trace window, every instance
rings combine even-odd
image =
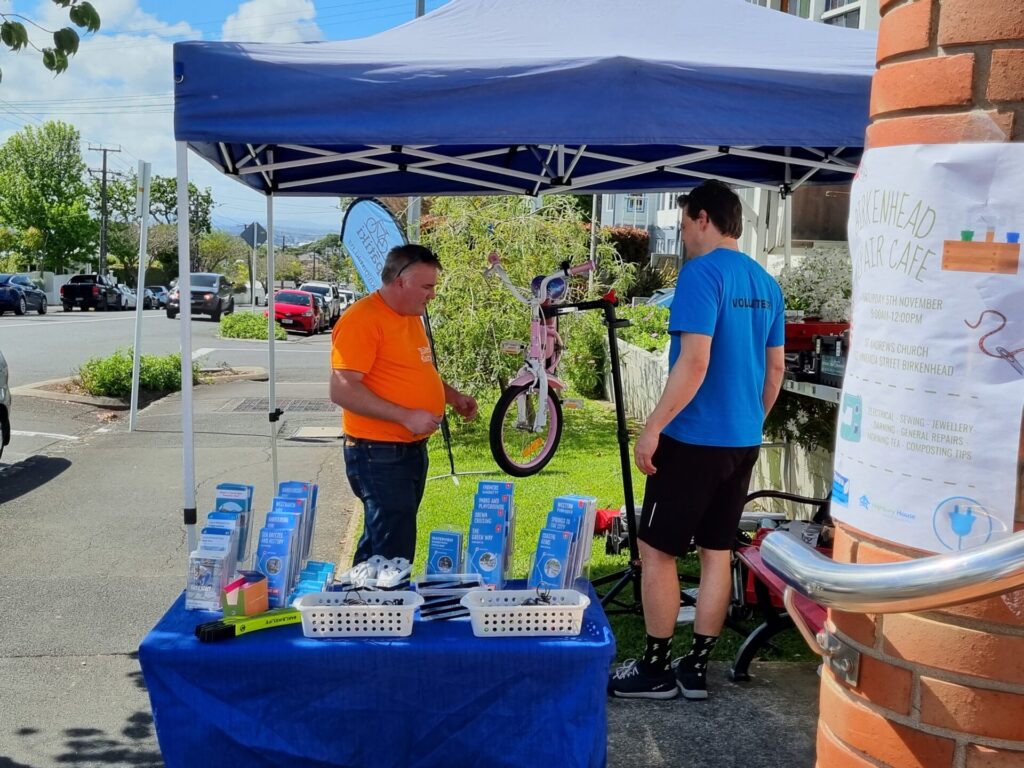
[[[840,27],[860,29],[860,19],[861,13],[859,7],[837,15],[821,19],[826,24]]]
[[[626,201],[626,213],[645,213],[645,196],[642,194],[628,194]]]
[[[859,0],[826,0],[824,10],[824,12],[832,11],[854,3],[859,2]]]
[[[789,14],[798,16],[805,19],[810,18],[810,0],[789,0],[787,10]],[[837,2],[838,0],[831,0]]]

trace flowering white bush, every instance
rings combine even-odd
[[[784,295],[786,309],[803,310],[805,317],[816,317],[825,322],[837,322],[848,321],[850,316],[851,276],[852,270],[848,247],[842,246],[826,248],[821,247],[808,250],[797,264],[783,269],[777,279]]]

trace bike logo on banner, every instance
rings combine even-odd
[[[388,252],[394,247],[404,245],[406,241],[402,232],[388,210],[378,202],[370,198],[361,198],[350,205],[346,213],[342,228],[342,240],[367,290],[372,291],[381,288],[381,274]]]

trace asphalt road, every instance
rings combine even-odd
[[[134,342],[135,312],[64,312],[57,310],[42,316],[31,314],[19,317],[9,313],[0,316],[0,349],[9,363],[11,387],[74,375],[78,367],[91,357],[106,357],[119,348],[131,348]],[[267,366],[266,343],[219,339],[219,325],[202,316],[191,321],[192,354],[203,366],[221,364]],[[277,371],[282,380],[295,379],[311,368],[324,371],[325,381],[329,364],[329,335],[323,334],[311,338],[291,334],[288,341],[277,343]],[[180,320],[169,320],[163,310],[143,311],[143,323],[141,349],[144,354],[165,354],[177,352],[180,347]],[[238,312],[249,312],[249,307],[239,307]]]

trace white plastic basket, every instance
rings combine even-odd
[[[361,591],[311,593],[301,596],[294,604],[301,614],[303,633],[306,637],[317,638],[360,637],[406,637],[412,634],[414,612],[423,602],[423,598],[414,592],[406,591]],[[354,598],[361,600],[364,604],[346,604]],[[402,601],[396,605],[380,603],[396,600]]]
[[[461,600],[461,604],[469,610],[474,634],[479,637],[504,636],[575,636],[581,633],[583,614],[590,602],[590,598],[574,590],[564,589],[547,592],[550,600],[547,604],[533,605],[521,605],[525,601],[537,598],[537,590],[500,590],[496,591],[478,590],[467,593]]]

